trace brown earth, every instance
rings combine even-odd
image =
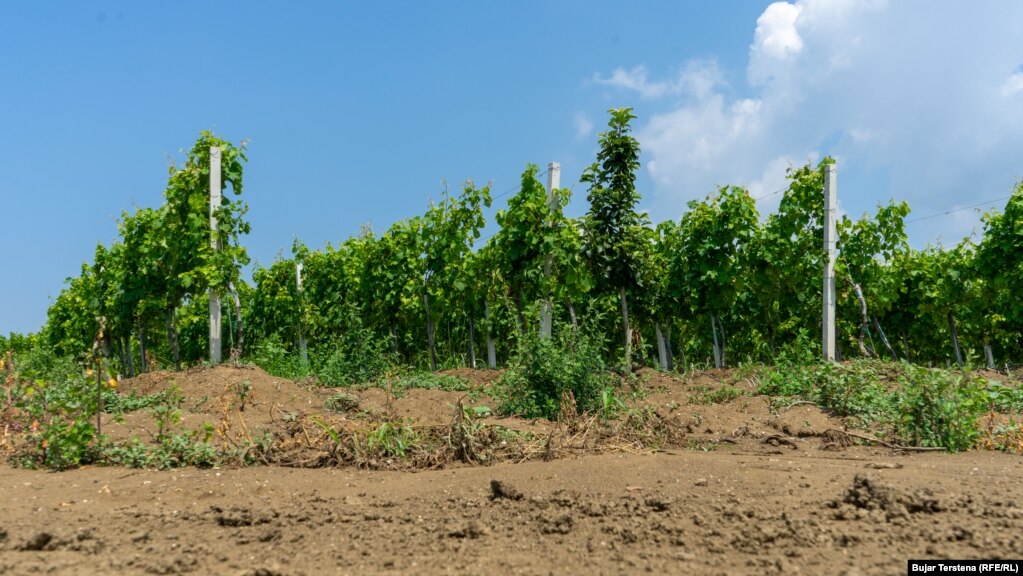
[[[90,467],[55,474],[0,466],[0,574],[581,574],[663,573],[682,574],[900,574],[909,558],[1023,558],[1023,457],[983,450],[955,455],[852,445],[840,422],[811,405],[771,406],[766,398],[744,395],[724,402],[723,385],[751,391],[757,384],[729,372],[707,372],[684,381],[644,371],[632,404],[646,408],[662,431],[659,450],[643,448],[626,432],[600,436],[587,422],[531,423],[515,419],[486,418],[492,426],[531,431],[547,450],[510,456],[492,465],[465,465],[447,460],[434,461],[429,470],[368,470],[349,465],[310,469],[264,466],[159,471]],[[122,383],[122,391],[157,392],[175,383],[184,397],[181,427],[198,430],[207,422],[224,443],[263,432],[280,435],[290,425],[319,417],[335,426],[371,429],[376,423],[402,417],[422,428],[450,426],[458,401],[488,406],[492,400],[482,395],[416,389],[397,399],[380,390],[349,391],[358,405],[340,413],[326,410],[323,403],[338,391],[317,390],[248,368],[221,367],[177,374],[157,373]],[[155,423],[146,410],[118,422],[104,421],[105,431],[118,438],[155,436]],[[461,371],[458,375],[480,385],[494,373]],[[294,439],[295,448],[312,451],[315,441]]]

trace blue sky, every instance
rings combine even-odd
[[[703,197],[722,184],[745,185],[757,196],[783,187],[785,167],[828,154],[838,156],[841,208],[855,216],[890,198],[911,202],[911,219],[1006,196],[1023,173],[1023,2],[801,1],[792,2],[439,2],[25,2],[0,4],[0,239],[5,247],[0,295],[0,332],[36,330],[44,323],[47,305],[100,243],[112,242],[121,210],[160,205],[169,167],[205,128],[233,141],[250,140],[245,193],[253,233],[245,240],[253,260],[268,264],[298,237],[312,247],[342,240],[369,223],[378,233],[399,219],[420,214],[446,185],[455,190],[465,179],[491,184],[495,194],[514,188],[526,163],[562,162],[562,185],[576,191],[570,214],[586,212],[585,191],[577,179],[593,156],[610,107],[633,106],[639,116],[634,125],[644,151],[639,186],[653,222],[681,216],[686,200]],[[955,243],[977,227],[977,211],[965,210],[909,225],[912,244]],[[776,195],[760,203],[765,213],[777,205]]]

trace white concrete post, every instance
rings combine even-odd
[[[560,187],[560,163],[556,162],[550,162],[548,168],[548,199],[549,209],[553,212],[559,208],[555,198],[554,191]]]
[[[824,247],[826,254],[824,268],[823,291],[823,327],[822,344],[824,361],[831,362],[835,360],[835,322],[836,298],[835,275],[834,269],[836,254],[837,184],[837,168],[835,164],[827,164],[825,168],[824,201]]]
[[[487,323],[487,329],[486,333],[488,366],[491,370],[497,369],[496,352],[495,343],[493,337],[493,326],[491,322],[491,316],[489,304],[485,302],[485,319]]]
[[[658,350],[658,355],[660,366],[662,371],[668,371],[668,364],[666,342],[661,327],[661,323],[657,322],[655,325],[656,335]]]
[[[560,187],[560,163],[554,162],[550,162],[548,166],[548,206],[552,218],[555,211],[559,209],[558,203],[554,191]],[[545,339],[550,338],[552,333],[552,322],[553,306],[550,293],[545,296],[541,318],[540,327],[540,338]],[[544,274],[546,281],[550,281],[552,262],[552,255],[548,254],[545,257]],[[553,224],[549,218],[547,226]]]
[[[221,188],[222,182],[221,159],[221,149],[217,147],[210,147],[210,211],[211,245],[215,252],[220,249],[217,237],[218,222],[215,213],[220,208],[222,197]],[[211,286],[209,293],[210,334],[209,341],[209,360],[215,366],[221,363],[222,355],[221,313],[220,296]]]
[[[296,262],[296,284],[299,307],[298,334],[300,356],[304,364],[308,362],[308,357],[307,344],[304,335],[304,330],[302,324],[304,307],[303,298],[302,273],[304,265],[300,262]]]

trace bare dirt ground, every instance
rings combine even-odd
[[[700,403],[725,380],[744,386],[734,375],[711,373],[683,382],[647,372],[640,403],[661,414],[677,441],[656,451],[623,444],[599,446],[565,440],[551,460],[510,458],[491,465],[439,464],[428,470],[368,470],[351,466],[308,469],[277,466],[157,471],[91,467],[59,473],[0,467],[0,573],[7,574],[581,574],[664,573],[679,574],[901,574],[909,558],[1023,558],[1023,456],[983,451],[955,454],[902,452],[882,447],[853,446],[831,431],[843,425],[807,404],[780,411],[761,397],[744,396],[718,404]],[[416,389],[395,400],[378,390],[354,391],[360,409],[343,414],[324,414],[324,399],[337,391],[315,391],[252,369],[224,367],[181,374],[156,373],[121,385],[147,394],[175,383],[184,394],[182,426],[197,427],[206,421],[229,434],[282,428],[282,413],[348,419],[351,426],[371,425],[377,412],[396,413],[422,426],[451,424],[452,405],[466,394]],[[148,438],[154,424],[139,412],[121,424],[104,422],[112,436]],[[553,435],[559,425],[488,418],[495,425]],[[237,390],[243,380],[251,384],[241,411]],[[490,400],[476,395],[476,405]]]

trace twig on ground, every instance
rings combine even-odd
[[[824,431],[824,434],[831,432],[862,440],[885,447],[895,450],[908,451],[917,451],[921,452],[930,451],[947,451],[946,447],[931,447],[907,446],[891,443],[875,437],[832,428]]]

